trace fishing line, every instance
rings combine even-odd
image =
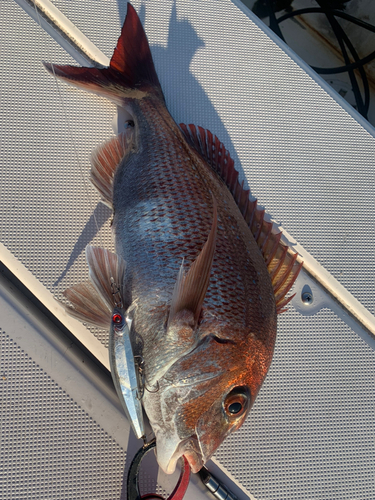
[[[89,191],[88,186],[87,176],[84,175],[83,168],[79,158],[78,149],[74,140],[73,141],[73,136],[72,132],[67,115],[66,108],[63,100],[59,82],[56,76],[53,63],[51,63],[53,74],[57,88],[60,101],[60,103],[62,106],[65,122],[68,132],[70,141],[73,146],[73,153],[76,158],[76,162],[79,168],[80,173],[86,193],[88,201],[90,201],[90,195]],[[99,226],[96,217],[95,212],[93,212],[93,216],[98,234],[99,232]]]
[[[89,191],[87,182],[88,182],[87,178],[84,174],[82,165],[79,158],[78,149],[74,140],[71,127],[69,121],[67,117],[67,113],[64,101],[62,95],[59,82],[56,76],[53,63],[50,63],[52,69],[61,107],[63,111],[64,118],[66,127],[67,128],[70,142],[73,146],[73,154],[75,155],[77,164],[80,172],[81,179],[82,179],[87,198],[89,202],[92,195]],[[35,0],[33,0],[34,7],[40,28],[42,29],[41,21],[37,6],[36,5]],[[96,217],[94,210],[92,214],[96,227],[98,235],[100,230]]]

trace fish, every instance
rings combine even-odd
[[[68,312],[81,320],[110,329],[110,356],[113,361],[115,344],[124,332],[125,320],[131,312],[131,327],[127,330],[138,373],[140,390],[137,394],[156,438],[156,453],[159,466],[168,474],[173,473],[179,458],[184,456],[193,472],[199,471],[227,436],[243,424],[262,386],[272,361],[277,331],[277,315],[285,310],[292,297],[288,294],[302,266],[296,255],[283,241],[245,187],[226,148],[212,132],[194,124],[177,124],[169,113],[153,61],[147,37],[135,9],[128,2],[126,18],[109,66],[88,68],[43,63],[47,70],[66,82],[109,99],[132,117],[125,130],[99,147],[92,155],[91,179],[103,202],[113,209],[112,230],[115,243],[114,254],[103,248],[87,246],[86,252],[90,281],[76,285],[65,291]],[[134,395],[134,384],[129,393]]]

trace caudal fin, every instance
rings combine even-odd
[[[158,77],[156,73],[147,38],[142,25],[134,8],[128,3],[126,19],[123,26],[122,31],[108,68],[101,69],[95,68],[76,67],[67,65],[54,65],[43,62],[46,69],[57,77],[71,84],[88,91],[104,96],[118,105],[124,105],[125,99],[140,99],[151,93],[157,94],[164,99]]]

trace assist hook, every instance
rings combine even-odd
[[[139,485],[139,474],[141,463],[145,455],[151,450],[156,447],[156,441],[155,439],[144,445],[137,453],[130,466],[127,478],[127,500],[166,500],[160,495],[151,493],[143,495],[140,494]],[[182,500],[189,484],[190,474],[190,467],[184,456],[183,459],[183,463],[179,480],[175,488],[167,500]]]

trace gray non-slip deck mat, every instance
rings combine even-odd
[[[314,80],[250,18],[244,8],[229,1],[184,1],[176,2],[149,1],[133,3],[143,20],[168,105],[177,122],[194,123],[209,129],[223,141],[254,195],[278,224],[365,307],[374,314],[375,257],[374,166],[375,141],[372,132]],[[311,315],[299,304],[300,294],[294,300],[289,312],[281,316],[275,356],[268,378],[244,427],[225,442],[215,457],[256,499],[320,499],[373,500],[375,493],[374,472],[374,408],[375,380],[373,344],[365,342],[367,334],[322,293],[320,306]],[[88,243],[112,248],[109,213],[88,181],[90,152],[113,134],[111,123],[117,109],[105,100],[55,82],[44,70],[40,62],[75,63],[19,6],[9,0],[0,4],[3,27],[1,31],[1,126],[0,242],[58,298],[65,288],[88,278],[83,249]],[[59,1],[54,4],[100,49],[110,58],[126,12],[125,2]],[[107,332],[92,330],[106,346]],[[24,488],[21,475],[15,471],[17,487]],[[298,291],[308,278],[301,276]],[[12,435],[15,447],[20,436]],[[113,476],[115,484],[123,479]]]

